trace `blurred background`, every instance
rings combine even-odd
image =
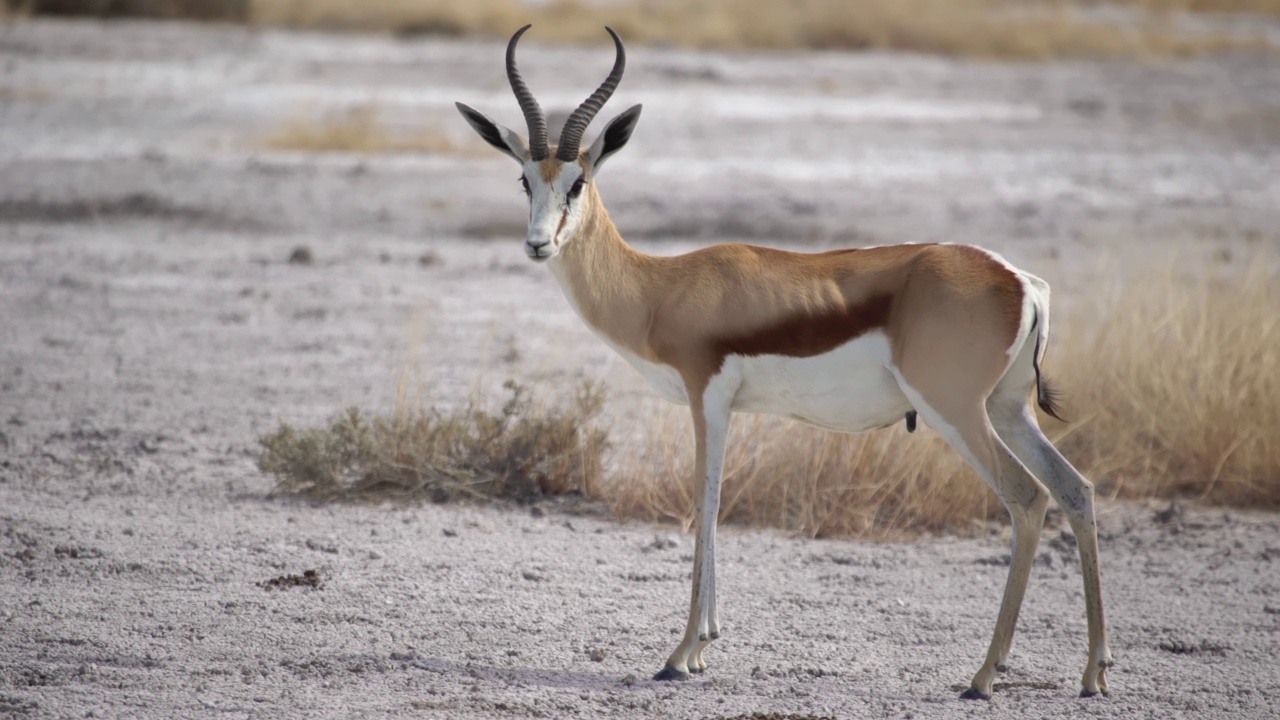
[[[212,20],[266,26],[356,31],[380,31],[411,35],[503,37],[526,21],[546,25],[545,39],[564,42],[596,41],[600,22],[608,22],[631,41],[663,46],[717,49],[893,49],[975,57],[1028,58],[1154,55],[1184,55],[1264,45],[1257,32],[1246,32],[1249,23],[1225,23],[1229,15],[1277,15],[1280,5],[1274,0],[858,0],[768,0],[746,3],[736,0],[478,0],[472,3],[461,0],[136,0],[5,0],[12,14]]]
[[[1044,368],[1061,392],[1064,422],[1041,417],[1046,433],[1096,486],[1116,693],[1086,710],[1118,717],[1276,717],[1280,502],[1280,0],[0,0],[0,714],[6,717],[419,716],[945,717],[979,656],[1008,564],[1008,512],[952,448],[926,425],[839,436],[780,418],[738,415],[731,428],[721,520],[778,530],[720,535],[726,641],[714,648],[712,677],[674,689],[646,681],[683,619],[693,538],[693,444],[688,409],[663,401],[574,315],[550,272],[523,254],[528,210],[515,163],[479,140],[453,107],[461,100],[523,134],[523,120],[503,72],[505,41],[521,25],[520,70],[553,122],[588,96],[614,62],[605,23],[628,43],[627,75],[583,141],[634,102],[645,107],[632,139],[597,178],[603,202],[629,244],[662,256],[733,241],[808,251],[909,242],[976,242],[1053,284],[1052,330]],[[1073,712],[1085,631],[1073,534],[1051,510],[1012,664],[989,717],[1064,717]],[[812,538],[865,538],[889,543],[810,542]]]

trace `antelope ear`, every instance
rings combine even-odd
[[[605,160],[625,146],[632,134],[641,112],[642,105],[638,104],[626,110],[611,120],[607,125],[604,131],[593,143],[587,154],[587,158],[592,168],[593,175],[597,172]]]
[[[474,130],[490,145],[522,164],[529,159],[530,154],[526,143],[519,135],[507,128],[496,123],[492,119],[461,102],[456,102],[456,107]]]

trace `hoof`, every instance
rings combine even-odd
[[[689,667],[689,673],[694,674],[701,674],[705,672],[705,668],[695,667]]]
[[[666,666],[659,672],[653,676],[653,680],[658,681],[674,681],[679,680],[681,681],[689,679],[689,673],[680,671],[670,666]]]
[[[1009,667],[1004,663],[998,663],[995,667],[997,673],[1006,673]]]
[[[719,631],[714,631],[709,634],[709,638],[712,640],[720,639],[721,635]]]
[[[960,698],[967,700],[990,700],[990,695],[982,693],[977,688],[971,687],[961,693]]]
[[[1078,697],[1084,698],[1088,698],[1093,697],[1100,695],[1104,697],[1108,696],[1110,694],[1106,691],[1094,691],[1083,689]]]

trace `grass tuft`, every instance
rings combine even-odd
[[[313,152],[343,152],[367,154],[420,152],[434,154],[453,154],[470,152],[475,146],[457,143],[439,127],[428,127],[409,130],[400,130],[383,121],[377,107],[362,105],[337,114],[318,118],[299,118],[289,121],[266,136],[262,143],[265,148],[275,150]]]
[[[299,430],[283,422],[275,432],[260,437],[259,469],[276,477],[279,488],[323,502],[339,500],[428,499],[435,502],[502,497],[526,502],[545,495],[579,494],[590,497],[597,495],[608,435],[597,424],[605,397],[600,385],[588,382],[579,385],[565,408],[550,408],[534,404],[525,387],[510,381],[504,385],[510,396],[497,413],[472,405],[453,412],[402,413],[388,417],[367,418],[358,408],[349,408],[324,427]]]

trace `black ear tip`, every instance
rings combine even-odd
[[[629,108],[618,116],[619,125],[623,126],[629,130],[633,128],[637,125],[641,112],[642,106],[638,104]]]

